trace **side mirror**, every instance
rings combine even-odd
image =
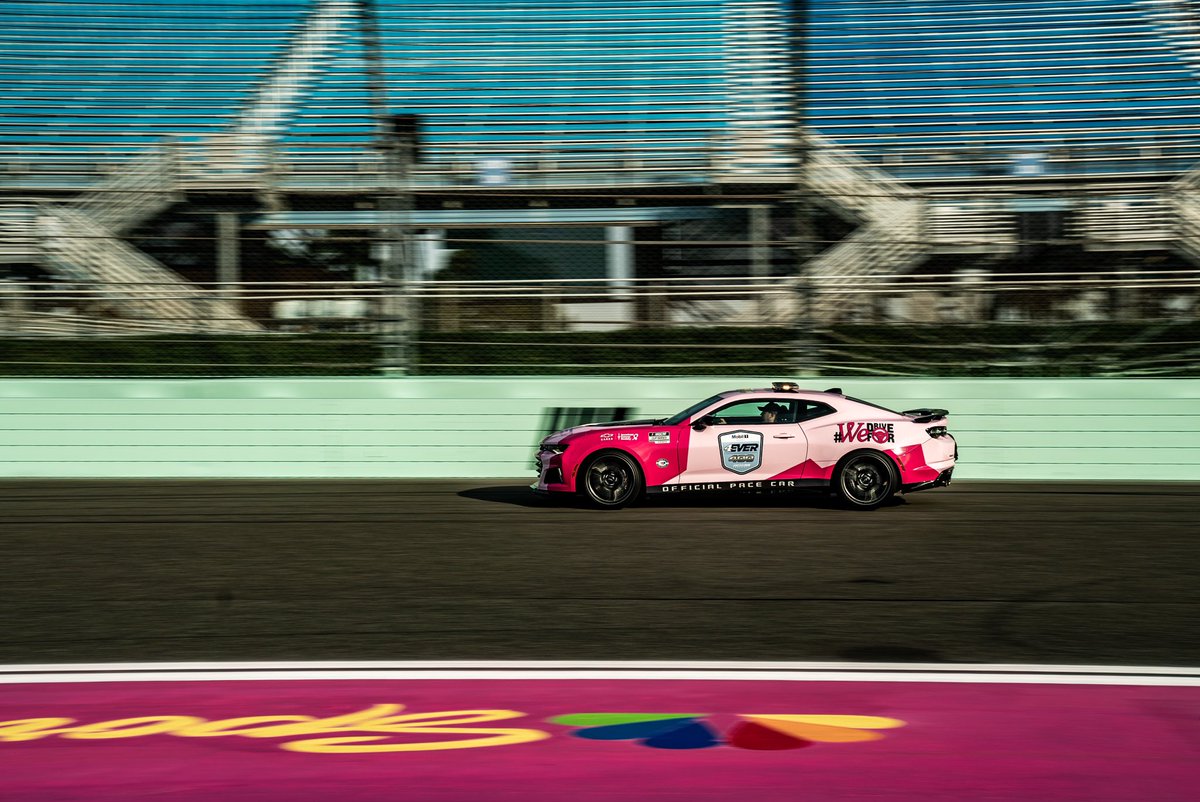
[[[693,430],[698,431],[702,431],[714,423],[714,417],[711,415],[705,415],[694,423],[692,426]]]

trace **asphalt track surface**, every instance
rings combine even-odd
[[[845,511],[818,497],[669,497],[615,512],[544,502],[512,479],[441,481],[0,481],[0,663],[274,660],[820,660],[1200,666],[1200,544],[1196,484],[1070,484],[958,483],[949,489],[920,493],[872,513]]]

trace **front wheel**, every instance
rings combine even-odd
[[[614,452],[599,455],[588,463],[582,473],[581,492],[594,505],[605,508],[615,508],[627,505],[640,497],[643,487],[640,471],[632,459],[624,454]]]
[[[838,497],[849,506],[859,509],[875,509],[882,505],[895,494],[899,484],[897,473],[889,458],[882,454],[871,452],[863,452],[849,456],[845,461],[836,475],[835,486]]]

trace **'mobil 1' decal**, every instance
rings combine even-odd
[[[762,464],[763,444],[763,435],[759,432],[744,430],[737,430],[719,435],[718,441],[721,449],[722,465],[725,469],[739,475],[746,474],[759,468]]]

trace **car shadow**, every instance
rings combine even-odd
[[[488,502],[535,508],[553,506],[557,506],[556,500],[537,493],[525,485],[505,485],[467,489],[456,493],[459,497]]]
[[[737,493],[723,492],[670,495],[655,494],[645,497],[632,506],[645,509],[663,508],[678,509],[722,507],[726,508],[801,507],[817,509],[844,509],[843,505],[827,492],[813,490],[791,493]],[[460,497],[486,502],[536,508],[596,509],[579,495],[550,495],[538,494],[527,486],[517,485],[503,485],[467,489],[456,494]],[[884,505],[882,509],[904,506],[907,502],[902,496],[895,496]]]

